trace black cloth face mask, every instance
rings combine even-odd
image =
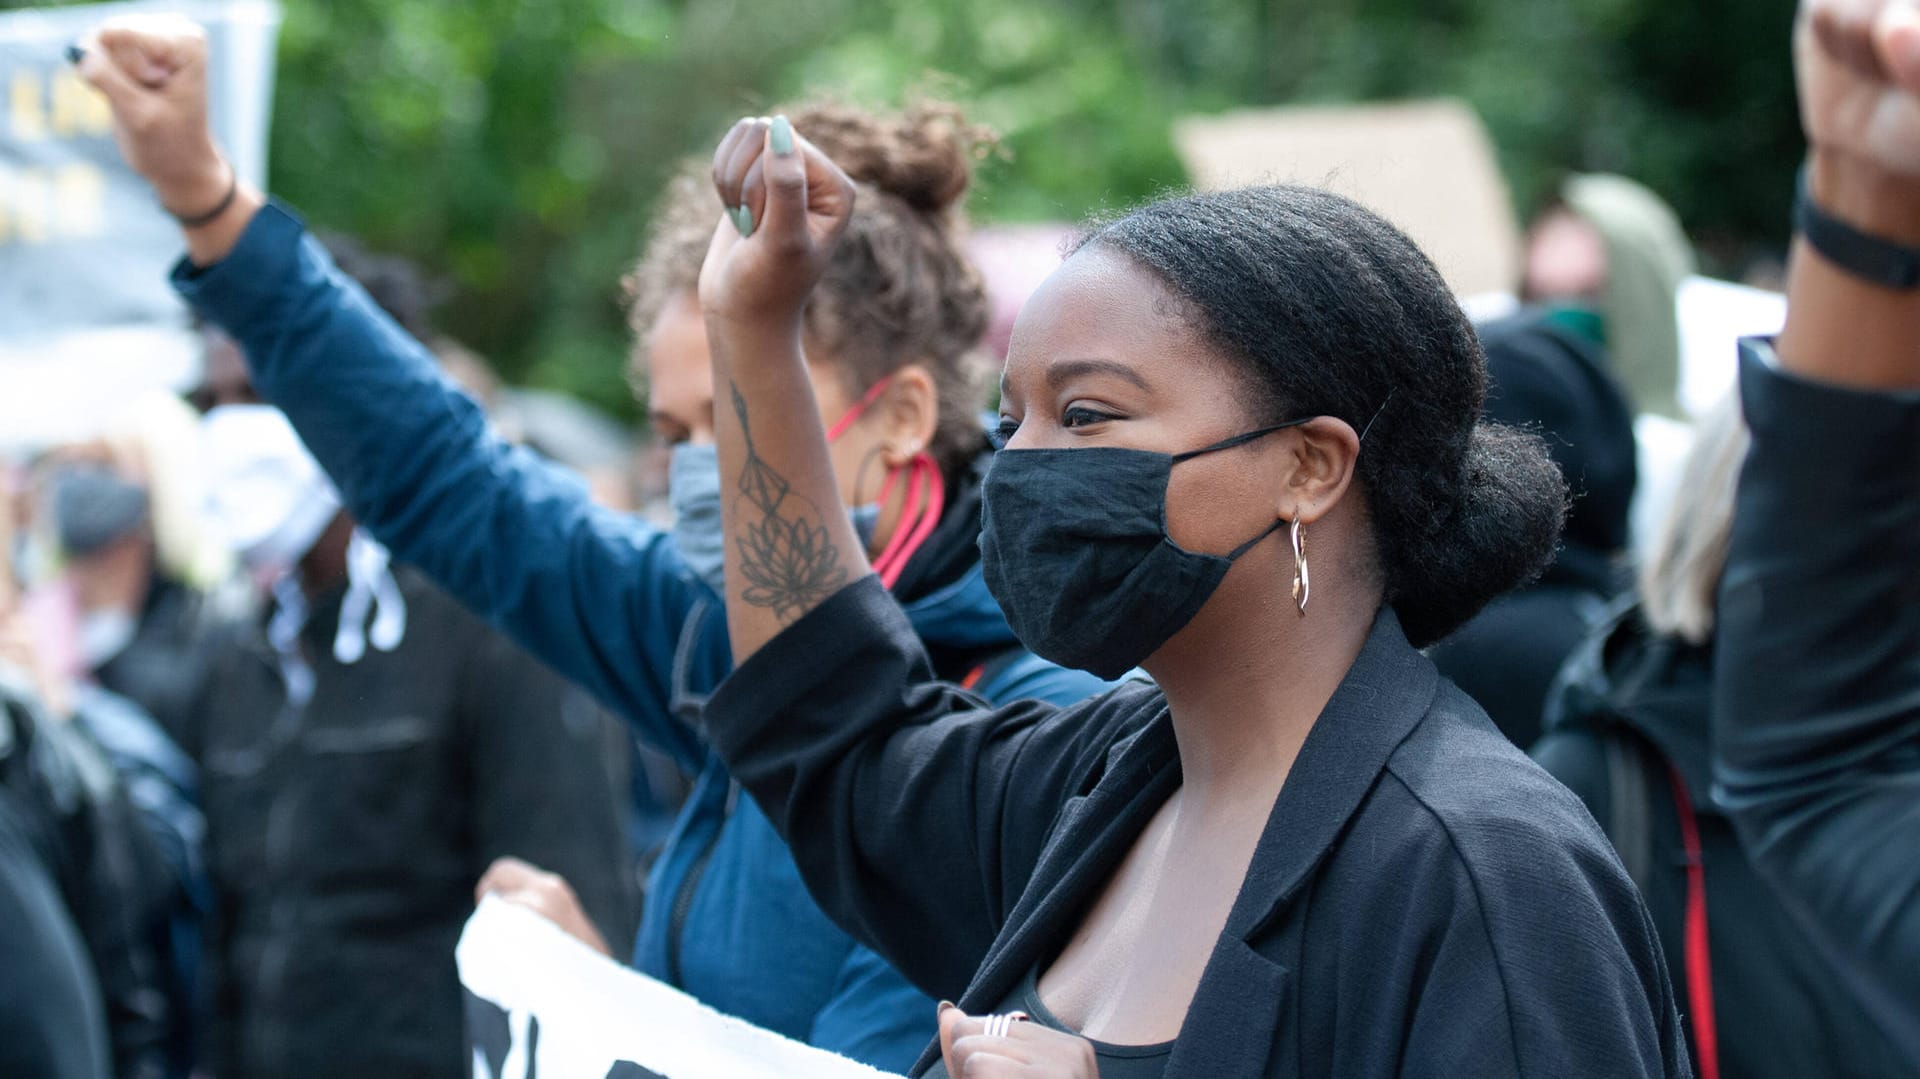
[[[1128,448],[1009,450],[998,452],[984,481],[981,548],[986,583],[1020,641],[1040,657],[1111,680],[1138,666],[1188,623],[1211,596],[1236,559],[1287,523],[1281,519],[1225,556],[1185,551],[1166,535],[1166,501],[1172,466],[1196,457],[1233,448],[1312,419],[1308,417],[1244,434],[1177,456]]]

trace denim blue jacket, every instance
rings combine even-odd
[[[666,534],[635,518],[596,507],[574,477],[493,435],[479,407],[442,376],[432,358],[340,273],[294,215],[274,204],[259,212],[229,256],[209,268],[175,267],[174,285],[201,315],[233,336],[247,356],[259,391],[286,412],[360,523],[392,551],[626,719],[638,736],[699,778],[651,878],[634,960],[637,969],[687,990],[713,1007],[800,1040],[897,1072],[907,1069],[934,1032],[934,1004],[898,973],[830,922],[807,893],[788,849],[751,799],[742,797],[698,728],[699,706],[732,668],[719,598],[686,568]],[[906,607],[925,642],[962,650],[1017,645],[975,566],[958,580]],[[1017,653],[975,688],[993,701],[1035,698],[1066,705],[1106,688],[1093,677]]]

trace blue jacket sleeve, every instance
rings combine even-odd
[[[262,209],[229,256],[209,268],[175,267],[173,284],[194,308],[240,343],[261,394],[282,408],[335,483],[352,515],[400,560],[419,567],[457,598],[632,723],[642,737],[691,769],[698,768],[706,753],[693,731],[670,713],[676,646],[690,611],[713,593],[688,572],[665,534],[632,517],[595,506],[576,478],[493,435],[480,408],[440,373],[432,357],[339,272],[297,218],[276,204]]]
[[[1714,724],[1716,793],[1736,823],[1754,861],[1831,952],[1837,969],[1855,979],[1859,1002],[1920,1058],[1920,901],[1920,676],[1920,394],[1867,393],[1817,383],[1770,369],[1751,345],[1741,367],[1741,388],[1754,445],[1741,477],[1720,606],[1716,655]]]

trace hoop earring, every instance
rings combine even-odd
[[[1292,592],[1300,617],[1304,618],[1310,594],[1310,580],[1308,564],[1306,559],[1305,542],[1300,519],[1297,515],[1291,525],[1290,534],[1295,566],[1295,575],[1292,586]]]

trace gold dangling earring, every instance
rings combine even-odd
[[[1305,543],[1300,518],[1296,516],[1291,525],[1290,533],[1296,571],[1292,587],[1292,593],[1301,617],[1305,617],[1310,591],[1310,579],[1305,550]]]

